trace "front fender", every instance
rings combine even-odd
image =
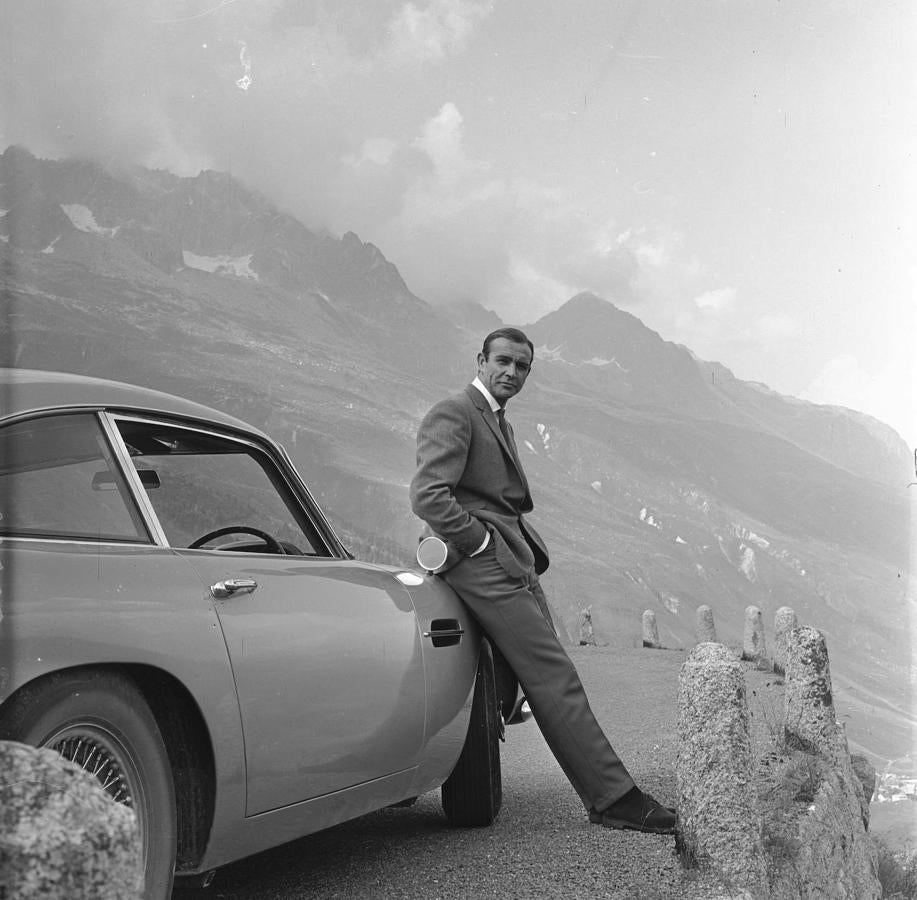
[[[392,570],[410,594],[414,608],[421,642],[425,687],[425,714],[424,745],[412,792],[418,795],[437,788],[450,774],[462,751],[470,719],[475,677],[482,638],[479,626],[455,592],[440,577],[411,571]],[[450,633],[448,640],[436,639],[437,631]]]

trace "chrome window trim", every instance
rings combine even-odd
[[[137,472],[131,461],[130,455],[118,430],[111,413],[101,411],[97,414],[107,438],[135,501],[138,506],[153,543],[159,546],[169,547],[169,543],[141,482]]]
[[[285,486],[304,513],[316,534],[323,543],[326,555],[310,557],[318,559],[347,559],[348,555],[283,448],[279,445],[256,440],[247,435],[198,421],[186,422],[178,418],[172,419],[140,412],[119,411],[113,412],[104,411],[99,414],[105,418],[113,431],[119,450],[119,462],[129,470],[131,488],[142,498],[141,508],[145,514],[148,509],[151,521],[155,523],[156,533],[161,536],[162,546],[171,547],[143,487],[117,426],[117,421],[134,421],[183,430],[238,444],[265,456],[280,475]],[[173,548],[187,553],[188,548]]]
[[[295,479],[294,493],[298,490],[306,497],[308,502],[304,507],[317,530],[334,555],[330,558],[354,559],[354,557],[341,542],[321,507],[314,498],[310,490],[293,463],[286,449],[281,445],[277,445],[276,449],[284,464],[281,470],[285,477],[290,473]]]
[[[47,544],[61,544],[100,547],[98,546],[129,548],[141,548],[148,549],[156,545],[151,540],[126,540],[122,541],[106,540],[99,540],[91,538],[61,538],[41,537],[25,535],[1,535],[0,540],[0,549],[9,541],[22,541]]]

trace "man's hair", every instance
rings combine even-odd
[[[514,343],[523,343],[527,345],[531,353],[532,359],[534,362],[534,346],[530,339],[519,329],[512,327],[503,327],[489,333],[484,340],[482,350],[485,359],[489,358],[490,347],[493,341],[502,338],[510,341]]]

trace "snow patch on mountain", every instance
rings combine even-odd
[[[663,595],[661,598],[662,603],[669,612],[675,615],[679,614],[681,604],[681,600],[677,597],[673,595]]]
[[[773,558],[786,565],[800,576],[805,577],[807,571],[803,563],[798,559],[794,557],[786,550],[780,550],[772,553]]]
[[[545,451],[549,452],[551,448],[551,437],[546,426],[542,423],[536,423],[536,429],[541,439]]]
[[[537,455],[537,451],[529,440],[524,440],[523,444],[533,455]]]
[[[602,367],[613,366],[625,374],[629,374],[629,369],[625,369],[614,356],[610,359],[596,356],[576,362],[564,358],[562,354],[564,347],[562,343],[561,345],[554,347],[543,345],[536,347],[535,355],[538,359],[553,362],[559,362],[578,367],[585,366]]]
[[[601,494],[602,492],[602,481],[594,481],[590,483],[590,486],[596,493]]]
[[[675,542],[679,544],[687,544],[687,541],[684,539],[679,535],[677,535],[675,539]]]
[[[757,579],[756,562],[754,549],[746,544],[742,544],[740,548],[741,556],[739,566],[739,570],[746,578],[750,583],[754,583]]]
[[[96,222],[93,212],[87,207],[81,204],[61,204],[60,207],[75,228],[83,232],[111,237],[115,237],[119,227],[109,228],[101,226]]]
[[[60,239],[60,236],[58,236],[48,245],[42,249],[41,254],[53,254],[55,246]]]
[[[616,358],[606,359],[599,357],[594,357],[586,360],[583,360],[582,365],[600,366],[614,366],[626,374],[630,371],[624,368],[617,360]]]
[[[561,347],[551,348],[545,345],[541,345],[537,347],[536,346],[535,355],[539,360],[554,361],[563,361],[561,354]]]
[[[212,257],[198,255],[184,250],[182,253],[185,266],[197,270],[219,275],[226,275],[258,281],[260,280],[258,274],[251,267],[252,254],[234,257],[224,255]]]
[[[681,490],[681,493],[687,505],[698,509],[705,514],[709,512],[710,504],[707,498],[697,490],[693,489]]]
[[[768,556],[786,566],[800,576],[805,578],[806,572],[805,565],[797,558],[784,549],[778,549],[772,545],[771,541],[757,534],[744,526],[734,522],[731,529],[736,538],[743,542],[743,548],[748,544],[752,544],[758,549],[764,551]]]
[[[661,530],[662,528],[661,524],[657,523],[653,515],[649,513],[648,508],[644,507],[640,510],[639,517],[640,521],[657,529],[657,530]]]
[[[770,541],[760,536],[741,525],[733,524],[732,529],[736,537],[742,540],[755,545],[762,550],[768,550],[770,547]]]

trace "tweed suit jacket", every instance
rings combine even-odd
[[[534,508],[527,481],[515,451],[504,439],[496,416],[480,391],[470,384],[463,392],[439,402],[424,417],[417,434],[417,470],[409,488],[413,512],[426,523],[430,530],[462,555],[470,555],[480,547],[488,530],[494,541],[497,559],[510,576],[525,578],[533,569],[539,574],[547,569],[549,561],[546,547],[537,532],[522,517]]]

